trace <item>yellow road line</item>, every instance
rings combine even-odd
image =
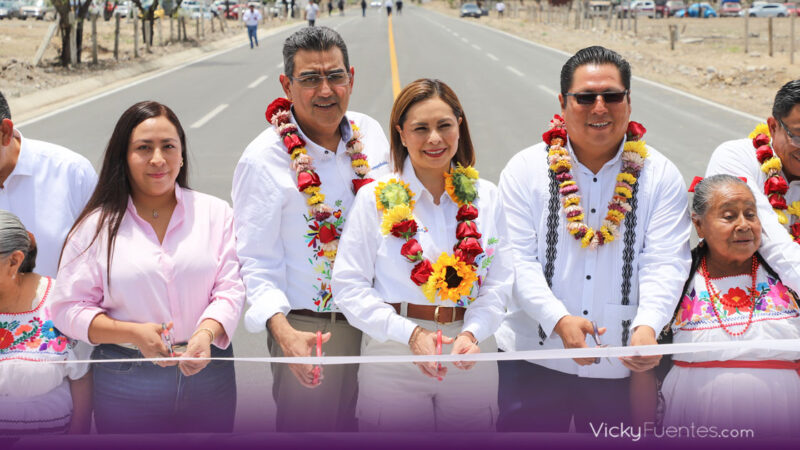
[[[391,17],[388,17],[388,32],[389,46],[392,81],[393,99],[396,99],[400,92],[401,88],[400,84],[397,60],[393,33],[393,29]]]

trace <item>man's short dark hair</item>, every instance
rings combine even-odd
[[[2,92],[0,92],[0,121],[7,119],[11,120],[11,114],[9,106]]]
[[[630,90],[631,70],[630,65],[621,55],[614,51],[601,46],[592,46],[579,50],[576,54],[569,58],[562,68],[560,81],[561,87],[561,95],[566,94],[572,86],[575,71],[580,67],[589,64],[597,65],[610,64],[616,66],[619,71],[623,84],[626,90]]]
[[[800,104],[800,80],[792,80],[781,87],[777,93],[773,104],[772,115],[776,119],[781,120],[789,115],[794,106]]]
[[[346,44],[340,35],[331,28],[321,26],[319,27],[305,27],[292,34],[285,40],[283,48],[284,69],[284,73],[290,77],[294,75],[294,58],[298,50],[315,51],[321,52],[329,50],[334,47],[338,47],[341,51],[345,68],[350,69],[348,54]]]

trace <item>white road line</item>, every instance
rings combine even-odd
[[[511,66],[506,66],[507,70],[521,77],[525,75],[522,72]]]
[[[486,56],[495,61],[497,61],[500,59],[496,57],[496,56],[491,53],[487,53]]]
[[[546,93],[547,93],[553,96],[558,96],[558,92],[555,91],[544,85],[538,85],[538,88]]]
[[[248,86],[249,89],[252,89],[256,87],[268,78],[268,76],[264,75],[266,76],[262,76],[257,79],[249,85]]]
[[[452,32],[453,36],[455,37],[459,37],[459,34],[455,32]]]
[[[481,51],[481,47],[480,47],[477,45],[476,44],[472,44],[472,46],[475,50],[480,51]]]
[[[201,127],[218,114],[228,107],[228,104],[221,104],[214,109],[199,120],[192,124],[190,128],[199,128]]]
[[[469,44],[469,40],[466,38],[462,38],[462,41],[467,44]]]

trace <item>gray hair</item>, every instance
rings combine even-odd
[[[29,273],[34,270],[37,251],[35,241],[23,225],[18,217],[10,212],[4,210],[0,210],[0,258],[6,258],[16,251],[20,251],[25,255],[23,261],[18,270],[21,273]]]
[[[692,202],[692,210],[695,215],[703,218],[710,207],[710,202],[713,195],[720,187],[738,184],[743,185],[747,187],[747,185],[742,179],[726,174],[717,174],[705,178],[694,187],[694,196]]]
[[[346,71],[350,69],[348,53],[346,45],[343,39],[337,32],[330,28],[322,26],[320,27],[304,27],[291,35],[285,40],[283,48],[284,69],[284,73],[290,77],[294,77],[294,57],[299,50],[324,52],[334,47],[338,47],[341,51]]]

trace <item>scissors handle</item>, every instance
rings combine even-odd
[[[442,337],[443,339],[442,331],[443,330],[439,329],[436,334],[437,339],[436,348],[436,354],[441,356],[442,352]],[[437,371],[442,368],[441,367],[441,363],[437,363]],[[444,379],[441,377],[437,377],[440,382]]]

